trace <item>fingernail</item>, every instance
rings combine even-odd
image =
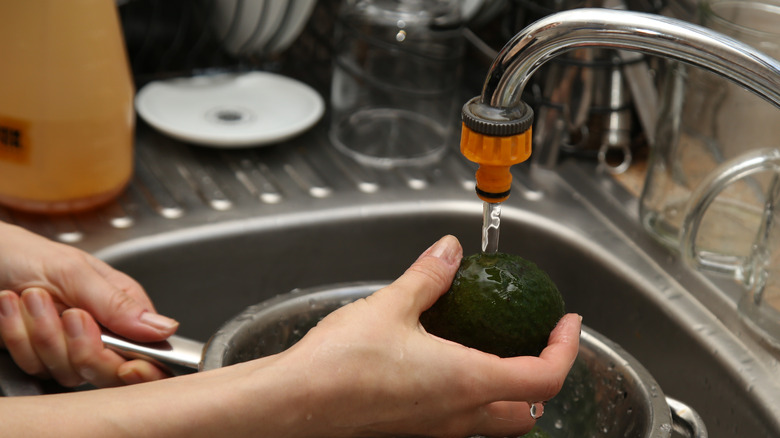
[[[175,320],[167,317],[153,312],[146,311],[140,315],[140,321],[145,324],[155,329],[160,330],[168,331],[176,328],[180,324]]]
[[[78,373],[80,377],[89,382],[92,382],[96,380],[98,376],[97,370],[91,367],[87,366],[83,366],[78,369]]]
[[[444,237],[431,246],[429,255],[435,257],[442,259],[449,263],[454,263],[458,261],[458,250],[457,239],[454,237],[449,235]]]
[[[16,307],[12,301],[10,294],[14,292],[5,291],[0,293],[0,316],[7,318],[12,317],[16,315]]]
[[[76,313],[66,310],[62,315],[63,327],[66,335],[71,338],[76,338],[80,337],[83,333],[84,329],[83,322],[80,316]],[[82,375],[82,377],[86,377]]]
[[[30,288],[23,291],[21,295],[21,298],[25,308],[32,317],[38,317],[44,314],[44,303],[42,295],[40,294],[47,293],[37,288]]]

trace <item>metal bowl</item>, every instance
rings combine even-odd
[[[698,416],[688,407],[665,396],[655,380],[641,364],[618,345],[587,327],[582,328],[579,355],[559,394],[545,405],[544,416],[536,423],[553,437],[670,437],[674,430],[690,436],[705,437],[706,431]],[[306,332],[332,311],[357,299],[364,298],[385,285],[376,283],[351,283],[340,285],[297,290],[250,307],[223,326],[208,342],[201,369],[213,369],[281,352],[302,338]]]

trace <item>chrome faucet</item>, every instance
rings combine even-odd
[[[479,164],[476,176],[477,196],[485,202],[482,251],[496,251],[498,241],[499,204],[508,198],[512,179],[509,167],[527,159],[531,153],[531,130],[533,111],[520,97],[531,75],[544,63],[568,50],[591,47],[626,50],[670,58],[709,70],[750,90],[780,109],[780,62],[736,40],[706,28],[668,17],[622,10],[585,8],[570,10],[550,15],[531,24],[509,41],[494,59],[484,82],[482,93],[464,105],[461,151],[465,157]]]
[[[595,47],[635,51],[671,58],[704,68],[746,87],[763,98],[780,107],[780,62],[736,40],[703,27],[679,20],[651,14],[609,9],[575,9],[553,14],[530,25],[508,42],[495,58],[487,75],[479,103],[496,108],[509,108],[518,106],[521,94],[530,77],[542,64],[568,50],[587,47]]]

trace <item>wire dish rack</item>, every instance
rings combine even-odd
[[[250,0],[131,0],[120,4],[118,8],[125,36],[130,65],[137,85],[141,85],[152,80],[195,75],[218,71],[262,70],[286,73],[307,73],[309,80],[316,80],[320,84],[327,84],[330,67],[330,43],[334,18],[339,6],[340,1],[315,2],[298,37],[282,50],[265,51],[230,51],[225,43],[247,23],[242,21],[242,14],[249,9]],[[277,11],[277,19],[283,21],[311,0],[288,0],[283,11]],[[224,17],[226,3],[232,5],[223,27],[216,26],[214,16],[220,11]],[[273,23],[263,23],[261,12],[252,31],[257,34],[262,27]],[[266,5],[273,2],[259,2]]]

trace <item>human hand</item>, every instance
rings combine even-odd
[[[564,316],[550,336],[548,345],[539,357],[500,358],[428,334],[419,322],[419,315],[427,309],[448,289],[462,256],[462,248],[454,237],[446,236],[425,252],[398,280],[368,297],[339,309],[324,319],[300,341],[278,357],[290,373],[297,373],[308,390],[299,421],[301,436],[468,436],[478,434],[493,436],[519,435],[528,432],[536,422],[530,415],[530,402],[548,400],[559,392],[578,352],[581,318],[573,314]]]
[[[64,436],[102,435],[112,436],[132,430],[145,436],[186,437],[232,436],[341,437],[368,436],[509,436],[527,433],[535,424],[528,402],[548,400],[559,391],[578,352],[580,321],[577,315],[565,315],[550,336],[548,346],[539,357],[500,358],[428,334],[419,323],[419,316],[448,289],[463,253],[455,237],[447,236],[428,249],[398,280],[370,296],[343,307],[330,314],[293,347],[281,353],[217,369],[166,379],[150,384],[6,401],[0,398],[0,416],[4,430],[14,434],[42,435],[53,430]],[[51,307],[64,304],[55,293],[40,294],[53,297]],[[55,409],[61,414],[42,421],[36,421]],[[5,240],[0,240],[0,255],[9,249]],[[100,407],[101,416],[94,415],[94,407]],[[46,276],[49,286],[57,282]]]
[[[100,339],[100,324],[115,333],[137,341],[146,342],[163,340],[175,332],[178,326],[176,321],[156,313],[152,304],[142,287],[137,282],[98,259],[78,249],[46,239],[21,228],[0,222],[0,347],[4,346],[21,369],[31,375],[53,378],[64,386],[75,386],[86,381],[97,386],[110,386],[154,380],[166,377],[165,372],[142,360],[127,361],[112,351],[105,349]]]

